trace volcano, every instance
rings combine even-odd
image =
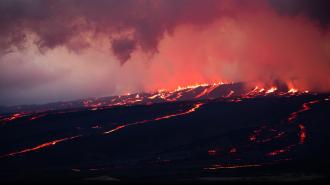
[[[252,86],[246,83],[235,83],[225,84],[220,82],[212,84],[200,84],[169,90],[161,90],[149,93],[138,93],[99,98],[91,98],[67,102],[59,102],[40,105],[29,105],[6,107],[1,107],[0,124],[0,172],[1,179],[7,182],[20,181],[66,180],[82,182],[107,181],[129,182],[168,181],[185,182],[208,181],[259,181],[326,180],[329,175],[330,159],[329,138],[327,134],[329,127],[330,94],[302,91],[292,88],[274,86],[266,87]]]

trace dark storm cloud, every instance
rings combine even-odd
[[[203,24],[213,20],[220,14],[216,5],[219,1],[208,0],[202,1],[180,0],[181,1],[171,0],[162,1],[156,0],[97,0],[93,1],[85,0],[35,0],[31,1],[17,0],[0,0],[0,24],[1,28],[0,35],[0,49],[4,52],[9,52],[13,46],[23,48],[28,34],[32,33],[36,34],[38,38],[35,42],[42,50],[64,45],[70,49],[77,50],[81,46],[86,46],[83,40],[73,45],[71,43],[72,38],[85,31],[93,32],[96,35],[101,33],[107,35],[112,39],[112,35],[130,32],[129,39],[121,38],[120,40],[114,39],[112,48],[114,53],[122,63],[129,59],[131,52],[137,47],[141,48],[143,51],[152,53],[157,51],[157,46],[165,31],[171,32],[177,24],[188,23],[193,23]],[[79,46],[75,49],[73,46]]]
[[[17,104],[64,100],[93,96],[101,96],[131,92],[152,91],[162,88],[173,89],[178,86],[208,82],[229,81],[256,81],[261,87],[275,85],[280,88],[284,85],[273,80],[278,79],[293,87],[304,90],[330,91],[329,60],[330,53],[328,1],[302,0],[101,0],[0,0],[0,104]],[[113,61],[119,61],[124,67]]]
[[[118,59],[122,64],[126,61],[131,57],[131,54],[134,50],[136,46],[134,45],[136,44],[134,40],[126,39],[114,39],[112,42],[112,49],[116,55]]]
[[[326,27],[329,25],[330,21],[330,1],[326,0],[269,0],[272,7],[274,7],[280,14],[292,16],[302,15],[308,17],[313,20],[319,23],[321,26]]]
[[[107,35],[112,41],[112,51],[122,64],[129,59],[133,50],[139,48],[146,52],[152,53],[157,52],[157,47],[165,32],[171,33],[177,25],[185,24],[203,25],[211,22],[225,14],[233,14],[227,4],[234,3],[239,4],[243,7],[247,4],[256,4],[263,1],[252,1],[240,0],[232,1],[210,0],[92,0],[33,0],[29,1],[23,0],[0,0],[0,47],[1,53],[5,53],[9,52],[13,49],[24,48],[24,44],[30,34],[38,35],[35,41],[41,51],[54,48],[58,46],[65,46],[69,49],[76,51],[88,47],[87,41],[83,39],[73,39],[78,35],[85,32],[91,32],[96,36],[100,34]],[[325,13],[327,9],[320,1],[292,0],[270,0],[272,6],[280,12],[290,15],[294,15],[301,13],[324,24],[329,24],[329,16]],[[120,35],[120,38],[113,37],[113,35]]]

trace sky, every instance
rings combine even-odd
[[[279,80],[298,89],[325,92],[330,91],[330,34],[329,30],[330,16],[328,12],[330,8],[328,1],[316,0],[92,0],[0,0],[0,105],[37,104],[55,101],[64,101],[90,97],[96,97],[136,92],[153,91],[159,89],[171,89],[181,86],[199,83],[228,82],[238,82],[245,81],[268,86]]]

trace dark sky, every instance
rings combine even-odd
[[[213,0],[49,0],[0,0],[0,104],[40,103],[49,101],[73,99],[89,96],[97,96],[174,87],[194,83],[221,81],[239,81],[250,80],[268,84],[276,78],[306,89],[328,90],[329,76],[325,73],[329,72],[329,1],[313,0],[235,0],[231,1]]]
[[[270,5],[279,13],[282,15],[293,16],[301,15],[305,16],[314,21],[320,24],[321,26],[326,27],[329,25],[330,19],[330,11],[329,13],[330,6],[330,2],[326,0],[269,0]]]

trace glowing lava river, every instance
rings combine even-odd
[[[286,178],[289,174],[304,178],[298,174],[308,174],[310,178],[322,178],[329,175],[330,159],[329,138],[330,120],[330,94],[303,92],[294,89],[272,87],[266,88],[254,87],[250,88],[241,83],[233,84],[214,83],[183,87],[170,91],[163,90],[152,93],[145,93],[89,99],[41,105],[9,107],[1,108],[0,123],[0,177],[6,181],[42,179],[79,180],[107,179],[124,181],[145,180],[200,180],[214,178],[253,178],[257,176],[268,179],[269,175]]]

